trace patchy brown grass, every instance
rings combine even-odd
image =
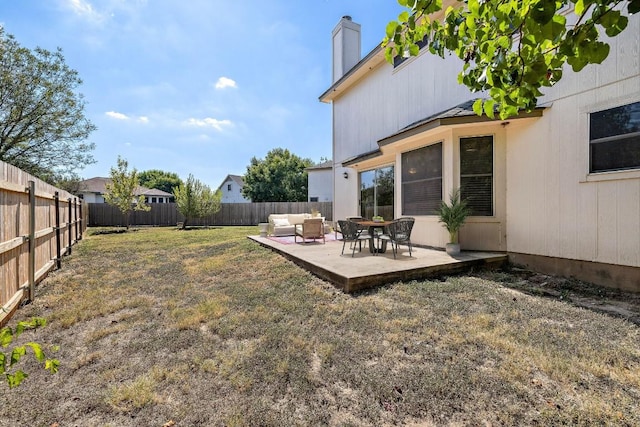
[[[53,376],[36,368],[19,389],[5,391],[0,413],[0,425],[60,425],[175,426],[331,425],[335,426],[422,425],[640,425],[640,328],[629,321],[587,310],[561,300],[523,293],[527,278],[504,272],[398,283],[350,297],[244,236],[258,232],[253,228],[223,228],[182,231],[171,229],[144,229],[134,233],[88,235],[59,270],[38,287],[35,301],[18,312],[12,323],[36,315],[48,318],[48,326],[29,335],[45,344],[59,344],[60,373]]]

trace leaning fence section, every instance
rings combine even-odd
[[[190,220],[189,225],[200,226],[252,226],[268,220],[268,216],[273,213],[309,213],[317,211],[328,220],[332,220],[332,202],[263,202],[259,203],[241,203],[221,204],[221,208],[216,214],[203,218]],[[184,217],[178,211],[175,203],[156,203],[148,205],[152,208],[148,211],[132,211],[130,217],[130,224],[136,226],[174,226],[179,222],[184,221]],[[89,212],[89,226],[122,226],[126,225],[126,219],[117,207],[104,203],[92,203],[87,205]]]
[[[4,324],[22,301],[26,299],[33,300],[35,285],[40,281],[54,268],[60,268],[62,256],[71,253],[73,245],[81,239],[87,224],[86,217],[88,212],[79,199],[67,192],[56,188],[34,177],[15,167],[0,161],[0,325]]]

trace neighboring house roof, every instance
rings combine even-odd
[[[333,162],[334,161],[331,160],[312,166],[305,168],[306,171],[315,170],[320,170],[333,169]]]
[[[244,181],[242,176],[229,174],[226,177],[222,182],[218,188],[219,189],[221,189],[224,184],[225,183],[230,180],[231,180],[237,184],[242,188],[244,185]]]
[[[106,188],[106,184],[111,182],[111,178],[95,177],[79,182],[78,193],[87,193],[104,194],[107,192]],[[138,186],[133,194],[136,196],[142,195],[147,196],[152,196],[173,197],[173,194],[157,189],[150,189],[142,186]]]

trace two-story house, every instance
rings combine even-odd
[[[221,203],[251,203],[251,200],[245,197],[242,193],[242,189],[244,186],[244,182],[242,176],[236,175],[227,175],[226,177],[218,188],[221,193]]]
[[[330,103],[333,111],[334,219],[353,215],[416,218],[411,242],[428,247],[445,247],[448,235],[433,210],[457,187],[474,211],[459,234],[462,250],[505,251],[512,262],[550,273],[566,275],[614,287],[640,290],[640,13],[630,17],[627,30],[609,41],[612,50],[603,64],[587,67],[578,74],[567,68],[561,81],[546,91],[535,110],[503,121],[475,115],[470,107],[477,96],[456,82],[462,63],[453,54],[443,59],[426,51],[392,65],[385,61],[383,48],[377,47],[362,58],[360,54],[360,26],[344,16],[332,32],[333,52],[333,83],[320,97],[321,102]]]

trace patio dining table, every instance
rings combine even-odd
[[[371,253],[386,253],[387,241],[383,240],[380,247],[375,246],[375,230],[378,229],[383,233],[385,228],[393,221],[384,221],[362,220],[356,221],[360,226],[368,228],[370,238],[369,247]]]

